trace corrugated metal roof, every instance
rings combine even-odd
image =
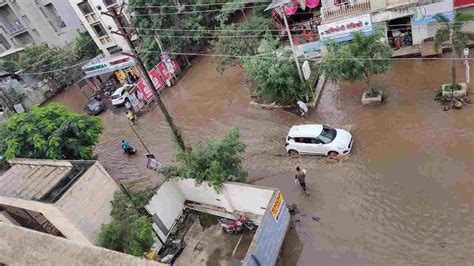
[[[69,161],[53,160],[14,159],[10,163],[12,167],[4,174],[0,178],[0,195],[15,197],[34,200],[38,200],[52,189],[60,180],[66,176],[73,166]]]

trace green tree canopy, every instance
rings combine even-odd
[[[97,46],[88,32],[81,32],[78,28],[77,30],[77,34],[78,34],[75,39],[74,45],[74,49],[76,57],[77,58],[92,58],[96,56],[101,53],[101,51]]]
[[[474,40],[474,34],[470,32],[463,31],[463,27],[469,22],[474,21],[474,14],[462,13],[456,12],[454,19],[452,22],[446,17],[442,14],[436,14],[434,17],[439,24],[443,25],[437,31],[435,35],[434,44],[434,49],[439,50],[444,42],[448,42],[453,49],[458,58],[463,56],[463,51],[467,46],[468,42]],[[452,83],[451,85],[454,89],[456,82],[456,62],[454,58],[452,61]],[[454,102],[454,96],[453,99]]]
[[[275,49],[275,43],[262,41],[259,50],[264,52],[253,57],[243,59],[244,65],[244,72],[247,77],[257,81],[257,87],[254,93],[255,96],[267,103],[273,103],[294,105],[299,100],[303,100],[308,90],[308,84],[301,84],[298,73],[289,48]]]
[[[245,181],[247,174],[242,167],[243,156],[241,155],[244,151],[246,146],[244,142],[240,140],[240,135],[239,130],[235,128],[230,131],[223,140],[211,142],[206,145],[198,145],[191,151],[182,151],[177,153],[176,158],[178,162],[178,166],[164,166],[158,171],[163,174],[166,179],[195,179],[197,184],[201,184],[205,181],[213,188],[217,191],[221,190],[223,182],[231,180],[241,182]]]
[[[327,43],[327,49],[328,51],[319,67],[320,71],[328,78],[334,81],[341,79],[352,82],[365,79],[369,90],[374,90],[371,80],[372,75],[384,73],[391,69],[393,63],[390,59],[392,55],[392,49],[383,42],[383,32],[377,30],[374,34],[365,36],[361,33],[357,32],[353,34],[353,41],[344,43]]]
[[[252,56],[258,54],[258,47],[263,39],[271,40],[276,38],[273,33],[275,26],[271,19],[260,15],[254,12],[253,16],[246,21],[238,24],[229,24],[231,25],[222,24],[219,31],[215,34],[217,39],[211,42],[211,49],[214,53],[225,56],[216,57],[217,68],[219,72],[223,72],[228,67],[237,65],[243,63],[239,56]]]
[[[57,104],[50,104],[45,107],[36,106],[29,112],[15,115],[0,125],[0,153],[8,160],[17,157],[29,158],[56,159],[93,159],[94,148],[102,131],[102,125],[99,118],[68,111],[65,107]]]
[[[140,256],[150,248],[153,242],[153,236],[152,221],[143,209],[154,193],[154,189],[147,189],[147,190],[135,193],[131,193],[131,200],[121,191],[116,192],[112,202],[111,220],[109,224],[102,225],[101,231],[98,238],[98,245],[102,247],[129,254],[136,256]]]
[[[197,6],[194,4],[208,3],[212,0],[180,0],[181,7],[173,0],[130,0],[128,11],[131,15],[132,19],[131,23],[143,40],[143,50],[141,54],[143,60],[147,68],[150,69],[160,62],[160,55],[159,48],[155,40],[155,33],[158,32],[164,49],[171,53],[171,57],[175,57],[180,54],[185,53],[195,52],[194,47],[199,47],[204,40],[200,37],[206,34],[205,29],[215,24],[215,12],[206,12],[214,9],[213,5],[205,6]],[[193,11],[206,11],[204,13]],[[186,8],[181,10],[182,5]]]

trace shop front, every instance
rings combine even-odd
[[[413,45],[413,40],[412,27],[411,20],[412,16],[406,16],[404,17],[398,18],[391,20],[387,21],[386,25],[387,27],[387,39],[389,44],[393,49],[397,50],[401,48],[409,47]]]
[[[276,0],[266,8],[272,11],[272,18],[275,23],[276,28],[279,30],[281,41],[289,45],[289,40],[283,17],[286,16],[289,29],[291,33],[293,42],[299,55],[304,55],[306,58],[319,57],[320,46],[319,37],[317,29],[321,22],[321,2],[318,0],[287,0],[280,3]]]
[[[110,91],[124,84],[133,84],[137,82],[139,78],[139,71],[135,65],[136,63],[134,59],[126,55],[120,55],[106,58],[102,56],[94,59],[82,67],[82,69],[86,76],[83,78],[92,84],[97,91],[103,89]]]

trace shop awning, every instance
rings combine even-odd
[[[271,9],[275,9],[274,8],[282,6],[289,3],[293,2],[295,0],[273,0],[272,3],[265,8],[265,11],[267,11]]]
[[[82,69],[86,75],[84,78],[87,78],[96,76],[122,69],[128,68],[134,66],[136,63],[134,59],[126,55],[116,55],[109,57],[103,57],[95,58],[82,67]]]

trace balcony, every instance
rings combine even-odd
[[[386,8],[389,9],[396,8],[404,6],[411,5],[415,4],[417,1],[411,0],[386,0]],[[417,2],[421,2],[423,1],[419,1]]]
[[[5,24],[5,28],[8,33],[13,36],[15,36],[22,33],[26,31],[26,28],[21,22],[17,21],[13,24]]]
[[[335,19],[366,12],[370,11],[371,6],[370,5],[370,0],[356,0],[352,2],[347,2],[335,5],[327,6],[323,6],[321,9],[322,19],[326,21]]]

